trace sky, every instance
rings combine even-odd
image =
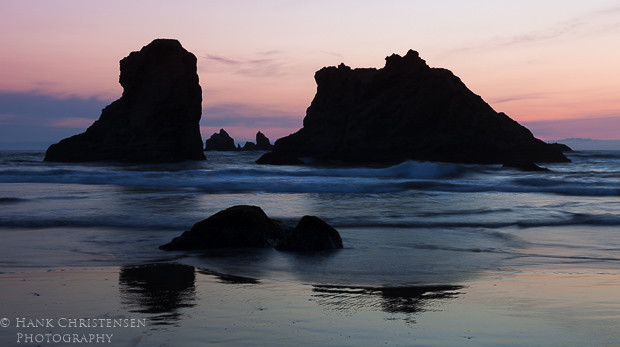
[[[404,55],[410,49],[417,50],[429,66],[449,69],[497,111],[504,112],[544,140],[571,138],[620,140],[620,3],[616,0],[521,0],[517,1],[455,0],[416,1],[410,0],[216,1],[107,0],[103,1],[63,0],[0,0],[0,147],[37,146],[43,149],[65,137],[82,132],[99,117],[102,108],[120,97],[122,89],[118,82],[120,60],[131,52],[139,50],[156,38],[174,38],[198,57],[198,72],[203,92],[203,112],[200,124],[203,140],[223,127],[238,142],[251,141],[259,129],[273,141],[298,130],[316,91],[314,73],[323,67],[343,63],[354,68],[385,66],[385,57],[393,53]]]

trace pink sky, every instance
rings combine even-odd
[[[29,137],[26,125],[40,127],[37,137],[54,142],[65,136],[79,132],[99,116],[101,107],[119,97],[122,89],[118,83],[119,60],[158,37],[175,38],[198,57],[198,69],[204,94],[202,128],[204,138],[223,127],[240,142],[251,139],[259,129],[273,140],[297,130],[315,93],[314,72],[322,67],[344,63],[352,67],[383,67],[385,57],[393,53],[404,54],[410,49],[417,50],[430,66],[450,69],[495,108],[530,128],[537,137],[547,140],[569,137],[588,137],[600,139],[619,139],[620,109],[620,46],[620,5],[615,1],[596,0],[592,1],[425,1],[195,1],[40,1],[0,0],[0,45],[0,136],[18,138],[19,131],[24,131],[22,138]],[[71,111],[69,100],[91,100],[92,108],[85,107]],[[43,98],[48,108],[32,108]],[[54,110],[55,100],[64,107]],[[16,98],[28,104],[21,108]]]

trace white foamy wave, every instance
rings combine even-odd
[[[599,160],[596,156],[587,157],[579,163],[557,164],[552,167],[553,173],[526,173],[513,170],[503,170],[498,166],[454,164],[408,161],[394,166],[381,168],[345,167],[274,166],[254,164],[251,158],[228,155],[221,158],[216,157],[210,161],[159,165],[153,164],[123,165],[108,163],[62,164],[30,161],[28,165],[13,165],[14,159],[6,162],[10,164],[0,168],[0,183],[51,183],[195,189],[212,193],[245,192],[297,193],[392,193],[408,191],[471,193],[480,192],[532,193],[542,193],[572,196],[620,196],[619,165]]]
[[[293,175],[329,177],[349,177],[353,178],[358,177],[395,178],[430,179],[455,178],[467,171],[468,167],[464,165],[454,164],[425,162],[407,161],[390,167],[382,168],[335,168],[311,169],[296,171],[286,171],[286,173]]]
[[[159,167],[150,168],[146,166],[137,171],[135,167],[112,166],[96,168],[78,165],[61,168],[13,169],[0,171],[0,182],[9,183],[51,183],[138,186],[181,188],[193,188],[215,192],[251,192],[255,191],[300,193],[305,192],[336,192],[340,193],[385,192],[396,192],[407,188],[399,184],[405,180],[418,179],[439,179],[456,177],[466,171],[465,167],[458,165],[411,162],[406,162],[395,166],[386,168],[323,168],[258,166],[250,168],[197,169],[193,168],[172,171],[163,170]]]

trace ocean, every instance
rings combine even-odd
[[[289,285],[310,286],[328,306],[335,302],[353,307],[371,305],[363,296],[378,291],[385,297],[395,297],[402,288],[420,291],[415,298],[433,294],[438,300],[447,299],[496,275],[506,276],[528,272],[605,274],[612,276],[611,285],[618,289],[620,269],[620,151],[580,151],[567,153],[572,163],[544,164],[551,172],[523,172],[494,165],[449,164],[410,161],[386,168],[349,167],[271,166],[254,164],[261,152],[207,152],[207,161],[170,164],[60,163],[43,162],[44,151],[0,151],[0,270],[4,275],[76,268],[118,267],[122,269],[165,263],[192,267],[204,275],[245,286],[265,281],[281,289]],[[190,228],[195,223],[227,207],[243,204],[259,206],[271,217],[293,225],[304,215],[316,215],[340,231],[345,248],[339,251],[309,255],[263,250],[226,250],[207,252],[166,252],[157,248]],[[620,343],[611,327],[603,341]],[[407,301],[400,301],[395,314],[407,314]],[[607,314],[605,324],[613,326],[620,314]],[[617,309],[620,296],[604,298]],[[389,315],[391,307],[384,302],[378,312]]]

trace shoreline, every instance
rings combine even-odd
[[[0,274],[4,324],[8,320],[10,326],[0,329],[0,344],[18,347],[17,334],[111,334],[111,345],[132,346],[159,344],[197,346],[206,343],[225,345],[253,344],[264,345],[288,345],[302,343],[329,345],[387,344],[392,345],[592,345],[620,345],[620,334],[616,331],[620,318],[620,303],[613,300],[620,287],[620,272],[608,269],[520,268],[516,271],[499,270],[489,271],[480,277],[448,288],[431,288],[427,286],[386,288],[368,288],[316,285],[266,279],[245,278],[170,262],[138,266],[68,267],[47,269],[18,268]],[[145,327],[16,327],[17,319],[49,319],[57,323],[61,319],[146,319]],[[62,342],[43,345],[66,345]]]

